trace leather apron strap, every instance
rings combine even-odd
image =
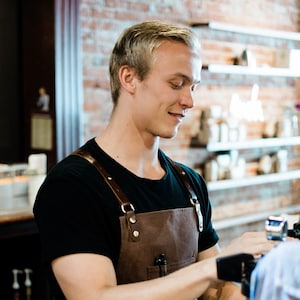
[[[137,229],[135,210],[133,206],[129,201],[126,196],[115,181],[96,159],[88,152],[81,149],[76,149],[71,155],[76,155],[81,157],[85,159],[91,163],[99,172],[103,178],[114,194],[118,201],[129,225],[130,230],[133,240],[139,240],[139,232]]]
[[[72,154],[85,158],[87,160],[98,169],[99,172],[102,176],[105,181],[111,189],[120,203],[122,211],[125,215],[129,223],[134,227],[135,227],[136,221],[135,211],[134,207],[130,202],[127,197],[109,174],[101,165],[90,153],[86,151],[81,149],[76,149]],[[191,204],[195,207],[196,212],[198,220],[198,228],[201,233],[203,230],[203,216],[201,210],[201,206],[195,193],[190,183],[190,181],[185,171],[177,164],[172,160],[168,158],[177,174],[183,183],[189,195]],[[138,239],[139,232],[134,228],[130,228],[134,239]]]
[[[183,182],[189,194],[191,204],[195,207],[196,212],[198,220],[198,228],[201,233],[203,230],[203,216],[201,210],[200,202],[199,202],[197,197],[190,183],[190,181],[185,171],[177,164],[172,160],[169,157],[169,160],[173,166],[179,176]]]

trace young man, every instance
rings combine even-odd
[[[156,21],[138,24],[126,29],[117,42],[112,52],[110,63],[111,94],[114,106],[109,124],[102,134],[87,142],[80,150],[66,158],[50,171],[38,194],[34,209],[34,213],[40,232],[44,257],[52,275],[51,280],[57,299],[64,299],[60,291],[69,300],[138,299],[194,299],[204,294],[208,287],[216,283],[217,276],[215,259],[220,253],[217,245],[218,237],[211,223],[211,207],[203,179],[192,169],[170,160],[159,148],[159,138],[173,138],[186,115],[193,106],[192,94],[200,81],[201,69],[200,46],[196,36],[189,29]],[[247,233],[222,251],[221,256],[242,252],[257,254],[266,253],[273,245],[265,239],[264,233]],[[236,300],[241,296],[238,288],[232,285],[229,294]]]

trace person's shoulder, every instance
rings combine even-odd
[[[193,168],[187,165],[180,162],[175,161],[174,163],[178,165],[188,176],[192,181],[199,183],[202,185],[206,183],[205,182],[201,174],[198,172]]]
[[[171,165],[173,164],[179,166],[188,176],[193,182],[202,183],[200,184],[205,184],[204,180],[200,173],[199,173],[193,168],[189,166],[178,161],[176,161],[167,156],[163,151],[160,151],[160,157],[167,163]]]
[[[199,177],[200,175],[195,169],[187,165],[177,161],[175,161],[173,162],[177,165],[187,173],[196,177]]]
[[[84,176],[87,172],[91,172],[91,170],[95,171],[97,169],[93,168],[90,168],[93,166],[87,160],[77,155],[74,155],[74,153],[70,153],[69,155],[64,158],[53,167],[49,172],[47,177],[50,178],[65,177],[69,176],[74,177],[80,177]],[[80,149],[84,149],[90,152],[93,146],[92,147],[93,142],[94,141],[90,140],[81,147],[80,148]]]

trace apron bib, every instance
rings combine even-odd
[[[121,248],[117,270],[117,274],[118,284],[142,281],[156,278],[161,276],[161,268],[170,273],[195,262],[197,258],[199,233],[197,229],[197,219],[194,207],[187,208],[180,208],[146,213],[136,214],[137,223],[129,225],[125,216],[120,217],[121,231]],[[162,253],[165,257],[165,264],[156,265],[157,260]]]

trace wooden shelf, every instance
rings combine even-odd
[[[195,22],[188,24],[192,27],[197,27],[206,26],[212,29],[237,33],[262,36],[273,38],[289,40],[300,41],[300,33],[291,31],[276,30],[268,29],[263,29],[254,27],[238,25],[220,22],[210,21],[212,22],[205,22],[203,23],[199,22]]]
[[[300,212],[300,204],[296,205],[294,205],[280,208],[269,211],[259,212],[247,215],[240,216],[236,217],[231,217],[227,219],[223,220],[213,221],[214,226],[216,230],[219,230],[233,227],[241,225],[265,220],[271,215],[294,214]]]
[[[233,142],[222,142],[210,143],[206,145],[206,149],[210,152],[227,151],[231,150],[248,149],[259,148],[274,147],[289,146],[293,146],[300,145],[300,136],[296,136],[294,137],[272,138],[265,138],[249,140]]]
[[[32,206],[28,206],[20,208],[4,209],[0,209],[0,223],[7,222],[12,222],[30,218],[33,218]]]
[[[227,74],[249,75],[262,76],[285,77],[290,77],[295,78],[300,77],[300,71],[298,70],[294,70],[286,68],[261,67],[249,67],[237,65],[221,64],[210,64],[206,66],[203,66],[203,69],[207,69],[210,73]]]
[[[0,219],[0,241],[4,239],[36,235],[38,234],[38,230],[35,222],[31,207],[26,207],[28,208],[19,209],[1,210]]]
[[[238,179],[231,179],[215,181],[207,182],[207,187],[209,192],[228,189],[237,188],[248,186],[258,185],[272,183],[282,181],[292,180],[299,179],[300,177],[300,170],[291,170],[289,171],[280,173],[276,173],[246,177]]]

